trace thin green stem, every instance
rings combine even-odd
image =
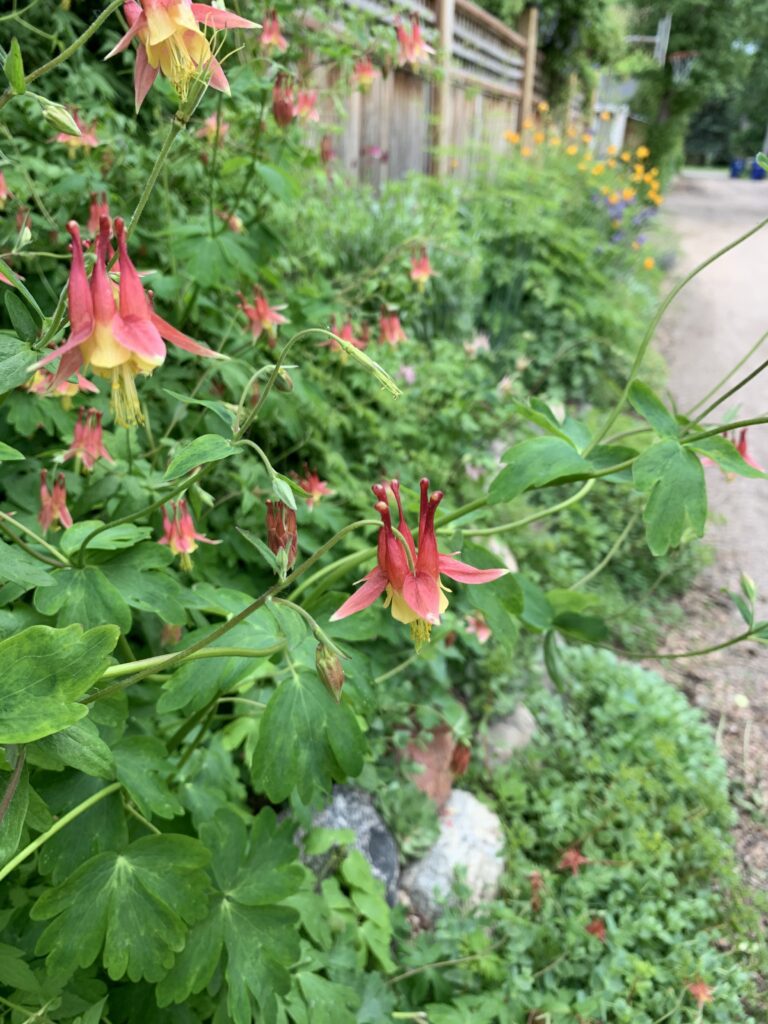
[[[584,585],[589,582],[605,569],[618,552],[634,526],[638,519],[640,514],[639,512],[635,512],[629,520],[623,530],[604,557],[596,566],[571,585],[570,589],[574,590]]]
[[[596,476],[588,480],[574,495],[554,505],[530,514],[511,523],[503,524],[499,526],[483,528],[464,528],[461,533],[473,536],[495,535],[500,533],[509,532],[556,513],[578,502],[589,493],[596,483]]]
[[[197,476],[185,477],[183,482],[149,505],[135,512],[97,527],[85,537],[77,553],[78,565],[84,565],[84,559],[86,550],[96,536],[111,528],[129,523],[150,514],[163,506],[167,502],[180,493],[188,489],[190,485],[200,474],[199,472]]]
[[[438,518],[438,531],[448,524],[465,515],[482,508],[487,505],[487,497],[483,496],[468,503],[460,507],[453,512]]]
[[[162,169],[178,134],[186,124],[186,120],[182,119],[182,113],[180,109],[170,124],[163,144],[133,212],[130,223],[127,228],[126,237],[130,238],[139,220],[150,197]]]
[[[49,829],[27,845],[0,870],[0,882],[4,879],[20,864],[55,835],[77,818],[103,799],[121,789],[121,783],[115,782],[93,794],[59,819]]]
[[[292,585],[294,580],[299,578],[305,573],[336,544],[340,542],[346,535],[357,529],[368,526],[381,526],[377,520],[361,520],[347,525],[319,548],[284,580],[279,580],[243,609],[216,628],[209,634],[182,651],[169,655],[163,665],[163,669],[168,669],[211,645],[238,625],[261,607],[269,600]],[[120,691],[144,679],[155,672],[156,665],[144,668],[123,680],[119,680],[83,698],[82,703],[87,704]]]
[[[716,427],[684,439],[686,445],[691,445],[700,440],[723,433],[728,430],[733,430],[746,427],[768,423],[768,415],[767,415],[736,421]]]
[[[386,672],[379,675],[374,678],[374,683],[381,683],[398,674],[415,661],[419,660],[419,656],[417,652],[413,652],[409,657]]]
[[[37,534],[31,529],[8,514],[0,510],[0,520],[11,524],[24,533],[31,537],[37,543],[43,547],[56,557],[56,566],[66,566],[70,564],[69,561],[63,553],[51,545],[43,538]]]
[[[280,652],[285,646],[286,642],[282,641],[266,648],[256,649],[233,647],[223,647],[201,650],[185,659],[190,660],[230,657],[255,658],[265,658]],[[161,669],[165,667],[174,654],[166,654],[114,665],[107,668],[102,675],[101,679],[111,679],[129,675],[135,671],[151,667]]]
[[[702,262],[673,287],[660,304],[646,330],[634,360],[625,386],[616,404],[598,433],[592,440],[583,454],[587,456],[602,440],[608,433],[626,404],[632,384],[636,378],[657,328],[666,311],[683,288],[701,272],[722,256],[758,232],[768,223],[768,218],[764,218],[755,226],[722,248]]]
[[[608,645],[598,644],[594,645],[614,651],[624,657],[636,660],[644,659],[655,660],[676,660],[707,655],[734,645],[748,639],[754,634],[751,629],[725,641],[703,648],[679,653],[647,652],[642,653],[621,651]]]
[[[761,373],[768,365],[768,360],[764,360],[756,369],[752,371],[740,380],[721,396],[711,403],[697,418],[700,421],[705,420],[707,416],[728,399]]]
[[[698,409],[708,401],[720,388],[726,384],[762,345],[768,337],[768,331],[766,331],[750,348],[747,352],[729,371],[724,377],[720,380],[685,414],[686,418],[690,419]],[[706,414],[702,414],[698,419],[703,419]]]
[[[46,564],[56,568],[65,567],[67,564],[57,559],[50,558],[36,551],[14,534],[5,520],[0,520],[0,527],[14,543],[31,556]]]
[[[376,555],[377,548],[373,547],[368,547],[352,553],[332,562],[311,575],[299,585],[292,595],[294,602],[307,589],[329,576],[335,577],[344,573],[348,568],[368,560]]]
[[[132,816],[142,824],[151,832],[157,835],[161,834],[161,831],[139,812],[137,808],[128,800],[124,800],[123,805],[125,810]]]
[[[191,757],[194,752],[199,746],[215,714],[218,698],[214,698],[203,710],[203,715],[200,722],[200,727],[197,734],[193,740],[185,750],[172,774],[172,778],[177,778]]]
[[[232,696],[226,695],[217,699],[217,703],[238,703],[257,708],[262,711],[267,707],[266,703],[238,696]]]

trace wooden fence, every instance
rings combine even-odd
[[[418,16],[424,37],[436,50],[431,72],[424,77],[403,67],[376,79],[368,93],[353,92],[347,103],[347,116],[333,145],[338,158],[350,174],[375,185],[413,171],[436,174],[466,175],[480,149],[495,152],[505,147],[504,132],[516,128],[530,115],[541,96],[537,57],[538,8],[530,7],[525,12],[516,31],[468,0],[399,0],[396,7],[388,0],[345,0],[348,5],[394,27],[397,13],[406,10]]]

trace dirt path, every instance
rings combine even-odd
[[[730,770],[733,797],[740,816],[736,837],[748,881],[768,889],[768,645],[748,644],[703,657],[661,664],[662,671],[711,716]],[[669,389],[682,412],[693,406],[768,329],[768,227],[706,269],[688,285],[667,314],[657,341],[670,366]],[[737,589],[741,572],[747,572],[758,585],[760,616],[768,619],[768,482],[739,478],[728,482],[717,469],[707,469],[711,519],[705,539],[715,548],[715,561],[684,601],[685,624],[667,638],[667,650],[683,650],[708,645],[737,634],[744,626],[723,591]],[[679,277],[768,215],[768,182],[730,181],[720,173],[704,172],[682,175],[668,197],[664,219],[677,235],[680,251],[672,276]],[[739,419],[768,412],[768,370],[722,407],[723,414],[735,409]],[[768,468],[768,425],[749,430],[749,451],[760,465]],[[768,341],[733,381],[768,358]]]

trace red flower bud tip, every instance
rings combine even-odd
[[[430,639],[431,626],[438,623],[448,604],[441,574],[463,583],[477,584],[491,582],[507,572],[503,569],[477,569],[438,551],[434,522],[436,510],[444,494],[439,490],[428,496],[429,482],[425,477],[421,482],[421,500],[417,546],[405,519],[398,480],[390,482],[390,489],[395,498],[399,516],[398,535],[393,531],[386,489],[380,484],[374,484],[372,490],[377,500],[374,506],[382,520],[377,549],[377,565],[365,578],[363,584],[332,616],[332,621],[340,620],[369,606],[382,594],[386,594],[385,607],[389,607],[396,620],[410,625],[412,638],[417,649]]]
[[[600,918],[595,918],[584,928],[588,933],[595,936],[600,941],[604,943],[606,942],[606,926],[604,921]]]
[[[317,644],[316,653],[316,669],[319,677],[335,700],[339,701],[345,677],[344,670],[339,657],[322,642]]]
[[[289,508],[281,501],[272,502],[269,498],[266,502],[266,520],[267,542],[269,548],[276,557],[280,576],[284,577],[293,566],[295,562],[297,553],[298,535],[295,511]]]

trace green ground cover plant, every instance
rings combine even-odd
[[[564,132],[544,111],[479,183],[412,179],[374,191],[351,187],[329,154],[333,126],[317,122],[307,63],[333,60],[341,70],[337,98],[360,83],[365,58],[380,72],[398,59],[395,34],[354,20],[346,34],[310,28],[286,8],[209,13],[172,4],[173,44],[153,81],[152,3],[86,18],[65,8],[12,16],[1,99],[0,542],[0,1008],[8,1021],[373,1024],[389,1020],[455,1021],[746,1020],[753,921],[734,896],[721,765],[703,724],[663,682],[594,651],[562,652],[563,644],[617,645],[634,654],[657,639],[648,619],[648,591],[661,601],[689,581],[707,514],[703,456],[727,471],[763,479],[718,409],[674,410],[658,396],[659,366],[643,362],[664,304],[654,314],[659,276],[646,234],[660,197],[645,152],[593,160],[589,139]],[[499,810],[509,837],[503,897],[469,917],[449,911],[434,929],[415,934],[347,840],[310,827],[336,781],[356,780],[373,794],[407,858],[425,852],[436,833],[436,812],[407,778],[397,754],[415,734],[446,725],[470,747],[489,718],[511,709],[524,694],[541,720],[538,744],[506,771],[490,775],[473,758],[467,784]],[[765,638],[747,578],[735,600],[750,638]],[[298,828],[314,854],[337,848],[327,872],[317,875],[299,860]],[[591,863],[567,877],[557,862],[576,847]],[[103,64],[132,18],[137,40]],[[232,95],[224,95],[214,56],[223,60]],[[542,876],[539,906],[530,887],[533,872]],[[543,665],[559,690],[545,691]]]

